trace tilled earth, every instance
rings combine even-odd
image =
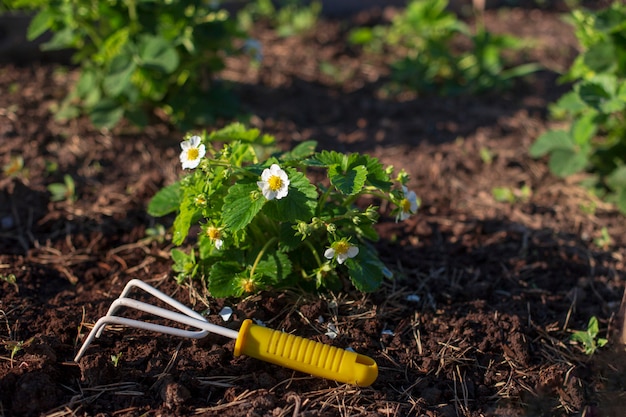
[[[626,357],[615,337],[622,326],[618,312],[624,289],[624,220],[615,209],[591,196],[575,182],[552,177],[544,162],[530,159],[526,149],[549,125],[546,108],[567,88],[556,83],[557,71],[565,70],[578,50],[571,29],[556,12],[537,9],[514,9],[488,12],[487,27],[533,40],[528,56],[547,68],[508,93],[473,97],[440,98],[407,96],[391,100],[377,93],[387,74],[381,58],[369,57],[344,43],[350,21],[322,20],[313,34],[284,39],[261,27],[255,35],[263,42],[264,61],[257,69],[241,58],[230,60],[223,76],[234,84],[253,125],[275,135],[286,150],[304,139],[318,139],[321,148],[365,152],[410,173],[412,186],[423,202],[418,215],[397,224],[384,206],[377,249],[396,276],[376,292],[310,295],[295,291],[262,293],[243,299],[214,299],[196,282],[179,287],[172,278],[168,238],[147,232],[171,224],[172,218],[154,219],[145,213],[146,204],[156,191],[179,176],[178,144],[183,134],[158,123],[141,132],[125,126],[111,131],[96,131],[84,120],[57,123],[51,113],[77,74],[54,63],[0,65],[0,162],[5,166],[18,156],[24,159],[24,168],[0,181],[0,416],[71,415],[133,416],[140,415],[303,416],[522,416],[621,416],[626,405]],[[274,328],[372,356],[380,367],[379,377],[371,387],[359,388],[319,379],[244,357],[233,357],[234,342],[215,335],[196,341],[120,328],[108,328],[77,365],[72,360],[88,331],[132,278],[140,278],[202,313],[212,322],[235,329],[244,318],[255,318]],[[569,340],[573,330],[583,330],[592,315],[600,320],[600,336],[612,341],[590,357]],[[68,173],[76,182],[76,201],[51,202],[47,184],[62,182]],[[509,187],[515,196],[509,203],[495,200],[493,187]],[[232,307],[234,315],[225,323],[218,313],[224,305]],[[373,21],[385,15],[360,14],[353,21]],[[340,72],[322,71],[321,61],[329,63]],[[329,324],[335,325],[337,337],[328,337]],[[604,228],[612,240],[602,239]]]

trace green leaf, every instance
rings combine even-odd
[[[597,113],[595,111],[591,111],[575,120],[571,127],[571,135],[573,139],[576,144],[581,145],[588,144],[592,140],[595,135],[597,131],[598,126],[596,120]]]
[[[112,59],[110,67],[109,74],[105,76],[103,83],[103,87],[107,94],[112,97],[116,97],[125,91],[131,85],[131,78],[136,68],[136,64],[135,63],[130,55],[119,55]]]
[[[51,8],[44,8],[32,19],[29,25],[27,32],[27,38],[30,42],[40,36],[51,27],[54,21],[55,14]]]
[[[176,211],[179,207],[181,203],[181,185],[179,181],[175,183],[163,188],[156,193],[149,202],[147,210],[148,214],[154,217],[160,217]]]
[[[347,266],[351,280],[357,290],[364,292],[371,292],[377,290],[380,286],[384,276],[383,271],[385,267],[378,259],[375,253],[361,246],[359,253],[355,258],[347,259],[344,264]]]
[[[45,51],[49,51],[63,49],[75,46],[76,42],[76,33],[72,27],[66,27],[56,32],[55,31],[51,40],[41,45],[41,50]]]
[[[81,72],[78,82],[76,84],[76,92],[80,98],[84,98],[88,96],[93,90],[98,88],[98,84],[96,75],[93,70],[83,69]]]
[[[367,178],[367,170],[365,166],[361,165],[350,167],[343,171],[339,165],[333,165],[329,167],[328,172],[330,178],[330,182],[342,193],[348,195],[356,194],[361,191]]]
[[[552,130],[544,133],[534,142],[529,151],[531,157],[538,158],[556,150],[574,150],[574,145],[573,140],[567,131],[559,130]]]
[[[556,175],[561,177],[565,177],[581,171],[586,168],[587,164],[589,163],[587,155],[582,152],[576,152],[573,150],[557,149],[552,152],[548,165],[551,171]]]
[[[209,291],[213,297],[221,298],[235,296],[239,296],[244,292],[240,285],[241,274],[244,272],[240,265],[236,262],[219,261],[215,263],[211,268],[209,274],[209,282],[208,287]]]
[[[606,182],[607,186],[613,190],[617,190],[626,189],[626,166],[621,166],[617,168],[606,177]]]
[[[288,221],[303,220],[308,221],[312,216],[316,207],[318,195],[316,187],[312,184],[304,174],[289,167],[286,171],[290,182],[289,188],[287,196],[279,200],[274,200],[270,201],[265,205],[264,212],[270,217],[280,221]]]
[[[329,151],[325,150],[316,154],[305,162],[307,165],[312,166],[328,167],[334,165],[342,165],[344,162],[345,156],[342,154],[335,151]]]
[[[624,188],[620,188],[616,193],[615,203],[622,214],[626,214],[626,187]]]
[[[99,49],[98,53],[94,55],[92,59],[100,64],[105,64],[112,61],[117,56],[121,54],[122,50],[129,40],[130,31],[130,27],[124,27],[118,30],[117,30],[110,34]]]
[[[92,123],[97,127],[103,127],[110,128],[116,125],[121,119],[124,113],[124,110],[119,103],[112,99],[104,99],[91,108],[89,112]]]
[[[607,91],[606,86],[600,84],[596,82],[584,82],[578,85],[578,93],[581,99],[590,106],[599,110],[602,103],[607,100],[611,97],[610,93]]]
[[[194,205],[191,198],[183,198],[180,206],[180,210],[173,224],[173,236],[172,240],[175,245],[181,245],[187,237],[192,222],[197,213],[197,210]]]
[[[310,141],[306,141],[299,144],[290,151],[283,154],[280,159],[284,161],[298,161],[303,159],[309,157],[314,154],[318,142],[311,140]]]
[[[366,45],[374,41],[374,37],[373,32],[371,28],[367,27],[359,27],[354,29],[349,32],[348,39],[349,43],[357,45]]]
[[[597,318],[593,316],[589,319],[587,331],[592,338],[596,337],[599,331],[599,326]]]
[[[168,41],[161,37],[145,35],[141,40],[139,48],[139,54],[142,61],[142,66],[156,70],[168,74],[173,72],[179,67],[179,57],[176,50]]]
[[[178,272],[176,279],[179,284],[183,282],[188,278],[193,278],[196,276],[198,269],[198,265],[196,262],[194,249],[191,250],[190,254],[186,254],[186,253],[180,250],[176,249],[172,249],[171,254],[172,258],[174,261],[172,268],[175,272]]]
[[[250,143],[259,143],[268,145],[273,143],[273,139],[265,134],[259,141],[260,133],[259,129],[247,129],[242,123],[233,123],[221,129],[210,133],[208,140],[210,141],[229,142],[240,141]],[[269,137],[269,144],[268,142]]]
[[[612,71],[617,64],[615,57],[615,48],[612,42],[606,40],[594,44],[585,52],[583,60],[588,67],[595,72],[600,73],[608,72]]]
[[[267,253],[256,267],[255,273],[259,274],[269,279],[269,284],[275,285],[287,278],[292,270],[292,266],[288,256],[284,253],[280,252]]]
[[[574,113],[584,110],[587,106],[583,100],[580,97],[576,91],[570,91],[562,96],[556,103],[555,106],[559,109]]]
[[[382,191],[389,191],[392,185],[389,176],[385,171],[384,167],[377,158],[372,157],[368,155],[360,155],[359,162],[366,166],[367,172],[367,181],[372,185]]]
[[[247,226],[259,212],[266,201],[259,189],[256,183],[239,183],[231,186],[224,200],[223,213],[223,219],[227,227],[233,231],[241,230]]]

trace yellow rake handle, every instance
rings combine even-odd
[[[247,319],[242,324],[235,344],[234,355],[238,356],[242,354],[298,371],[340,382],[352,384],[359,386],[369,386],[375,381],[378,375],[378,368],[376,362],[370,357],[293,335],[254,324],[251,320]]]

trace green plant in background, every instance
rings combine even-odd
[[[387,47],[401,52],[404,57],[391,64],[391,91],[400,91],[408,89],[420,92],[432,92],[447,95],[466,93],[479,93],[491,90],[508,88],[513,79],[527,75],[538,70],[539,66],[535,64],[525,64],[509,68],[504,57],[504,51],[518,51],[523,48],[523,43],[512,36],[492,34],[479,23],[475,32],[448,10],[448,0],[414,0],[408,3],[405,10],[393,18],[390,26],[376,26],[372,28],[359,28],[351,32],[349,39],[351,43],[364,45],[371,51],[380,53]],[[455,43],[462,36],[471,42],[467,52],[454,51],[459,49]]]
[[[5,274],[0,274],[0,280],[4,281],[11,285],[15,288],[16,292],[19,292],[19,287],[17,283],[17,279],[15,275],[11,273],[10,274],[4,275]]]
[[[506,202],[510,204],[513,204],[520,201],[527,201],[532,194],[532,190],[528,185],[524,184],[520,188],[502,187],[494,187],[492,190],[492,194],[495,200],[499,202]]]
[[[64,177],[64,183],[52,183],[47,186],[48,191],[51,193],[50,201],[63,201],[74,202],[76,199],[76,194],[75,183],[72,177],[67,173]]]
[[[607,228],[606,227],[602,227],[600,234],[600,236],[594,239],[594,244],[598,247],[604,250],[608,250],[609,246],[613,244],[613,240],[609,233]]]
[[[592,173],[586,184],[593,188],[599,195],[616,204],[622,212],[626,212],[626,5],[616,1],[611,6],[596,12],[576,10],[571,13],[577,37],[583,49],[562,79],[573,83],[572,89],[558,100],[551,109],[554,118],[569,121],[568,129],[555,129],[547,131],[538,138],[530,149],[530,153],[534,158],[549,155],[549,166],[553,174],[564,177],[583,171]]]
[[[120,352],[121,353],[109,355],[112,363],[115,368],[117,368],[119,364],[119,362],[122,356],[122,353]]]
[[[599,332],[599,327],[597,318],[593,315],[590,319],[586,330],[576,331],[571,335],[571,340],[582,344],[584,351],[587,355],[593,355],[597,348],[600,348],[604,346],[608,343],[608,339],[597,337]]]
[[[31,9],[37,12],[28,29],[28,39],[34,39],[50,30],[54,37],[42,47],[49,50],[70,48],[75,50],[73,60],[81,69],[79,81],[56,114],[61,118],[72,118],[83,112],[87,113],[95,126],[114,127],[123,116],[139,126],[145,126],[156,108],[168,115],[170,121],[182,127],[209,122],[217,115],[232,115],[236,108],[234,96],[213,79],[214,74],[224,67],[224,55],[234,53],[233,40],[242,36],[235,21],[229,18],[229,13],[210,2],[199,2],[187,0],[116,0],[95,2],[91,0],[9,0],[10,7]]]
[[[173,228],[173,243],[179,247],[187,241],[192,247],[188,252],[178,247],[171,251],[179,281],[191,278],[204,278],[211,293],[215,297],[238,296],[268,288],[301,287],[308,290],[320,288],[340,289],[344,278],[349,278],[359,291],[372,291],[379,287],[384,276],[390,277],[391,273],[380,260],[371,243],[379,238],[374,226],[379,216],[376,207],[357,205],[363,195],[394,203],[397,220],[404,220],[417,211],[419,203],[416,194],[405,187],[409,177],[402,171],[392,180],[392,167],[384,168],[377,159],[361,154],[344,154],[333,151],[315,151],[315,141],[303,142],[290,151],[267,154],[268,147],[274,143],[274,138],[236,123],[221,130],[199,136],[189,136],[182,144],[181,161],[183,168],[193,170],[178,182],[159,191],[150,202],[148,210],[152,216],[161,216],[176,212]],[[311,171],[322,181],[313,184],[306,175]]]
[[[281,0],[277,1],[267,0],[256,0],[250,2],[238,12],[237,19],[242,30],[247,32],[251,30],[254,23],[260,19],[267,21],[276,31],[279,36],[286,37],[305,33],[313,28],[318,20],[321,12],[321,2],[317,1],[304,2],[301,0]]]

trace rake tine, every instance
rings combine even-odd
[[[238,338],[238,331],[215,325],[210,323],[201,315],[161,292],[139,280],[131,280],[126,286],[119,298],[113,301],[106,315],[98,320],[84,342],[74,360],[78,361],[84,354],[88,346],[92,343],[94,339],[100,336],[107,325],[114,324],[188,338],[198,339],[204,337],[210,332],[234,339]],[[121,307],[126,307],[141,311],[166,319],[201,330],[188,330],[113,315]],[[176,312],[126,297],[132,287],[140,287],[158,299],[180,311]]]

